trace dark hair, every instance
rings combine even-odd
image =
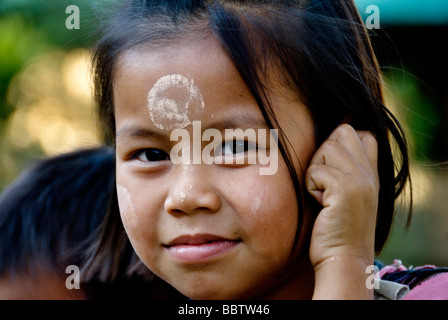
[[[33,278],[42,273],[67,277],[66,267],[72,264],[82,268],[89,256],[90,247],[95,243],[102,223],[108,213],[112,192],[115,187],[115,162],[114,151],[110,146],[80,150],[48,158],[37,162],[26,170],[0,194],[0,277],[15,280],[21,277]],[[123,269],[107,281],[103,281],[98,275],[102,272],[111,273],[107,259],[90,270],[91,274],[84,277],[84,272],[80,273],[81,287],[89,299],[112,297],[139,297],[139,294],[148,293],[145,279],[131,272],[125,273],[139,261],[130,245],[116,248],[116,253]]]
[[[279,149],[289,168],[296,190],[299,207],[303,205],[300,182],[294,168],[288,140],[280,128],[267,98],[265,88],[269,86],[269,66],[276,66],[284,82],[311,111],[315,126],[316,146],[320,146],[336,127],[347,120],[356,130],[368,130],[377,138],[379,155],[378,162],[380,190],[375,242],[375,250],[378,254],[385,244],[391,228],[397,199],[410,181],[406,138],[398,121],[384,105],[381,74],[366,29],[352,0],[253,0],[186,0],[182,1],[158,0],[130,0],[108,21],[101,38],[95,47],[93,59],[95,86],[95,96],[105,141],[114,143],[115,126],[113,96],[112,92],[114,71],[121,54],[129,49],[142,44],[157,46],[187,36],[197,35],[201,32],[212,32],[229,56],[254,97],[269,127],[279,129]],[[410,209],[412,206],[412,188],[411,192]]]

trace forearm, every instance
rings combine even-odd
[[[366,285],[370,273],[366,273],[366,269],[369,265],[373,264],[373,260],[371,261],[365,259],[361,259],[357,257],[344,256],[342,257],[333,257],[326,260],[315,267],[315,287],[313,297],[314,300],[369,300],[373,299],[373,289]]]

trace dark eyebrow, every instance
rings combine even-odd
[[[267,125],[264,119],[247,114],[240,113],[232,117],[232,118],[220,120],[213,122],[211,122],[205,126],[202,127],[203,131],[209,128],[213,128],[222,131],[226,129],[235,129],[239,128],[243,129],[254,128],[267,128]]]
[[[116,136],[117,140],[120,136],[126,136],[126,138],[132,137],[135,138],[149,138],[164,139],[169,138],[169,134],[156,131],[144,128],[136,127],[131,127],[124,127],[117,131]]]
[[[264,120],[250,115],[244,114],[237,114],[231,118],[227,119],[218,120],[214,122],[211,122],[206,125],[200,128],[204,131],[210,128],[216,129],[220,131],[224,131],[226,129],[235,129],[239,128],[243,129],[254,128],[268,128]],[[130,126],[126,128],[126,126],[117,131],[116,135],[117,141],[120,136],[125,136],[125,138],[140,138],[145,139],[150,138],[161,139],[161,140],[165,139],[170,140],[170,135],[172,130],[164,132],[157,130],[153,130],[146,128]]]

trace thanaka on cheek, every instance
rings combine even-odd
[[[123,186],[117,184],[117,194],[120,213],[125,225],[133,226],[137,226],[139,223],[139,218],[135,209],[135,207],[130,194],[128,190]]]

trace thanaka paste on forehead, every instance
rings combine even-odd
[[[150,118],[156,127],[163,130],[172,130],[180,128],[184,128],[192,123],[190,119],[191,114],[205,107],[202,95],[199,89],[196,85],[193,80],[179,74],[173,74],[161,77],[154,85],[148,93],[147,99]]]

